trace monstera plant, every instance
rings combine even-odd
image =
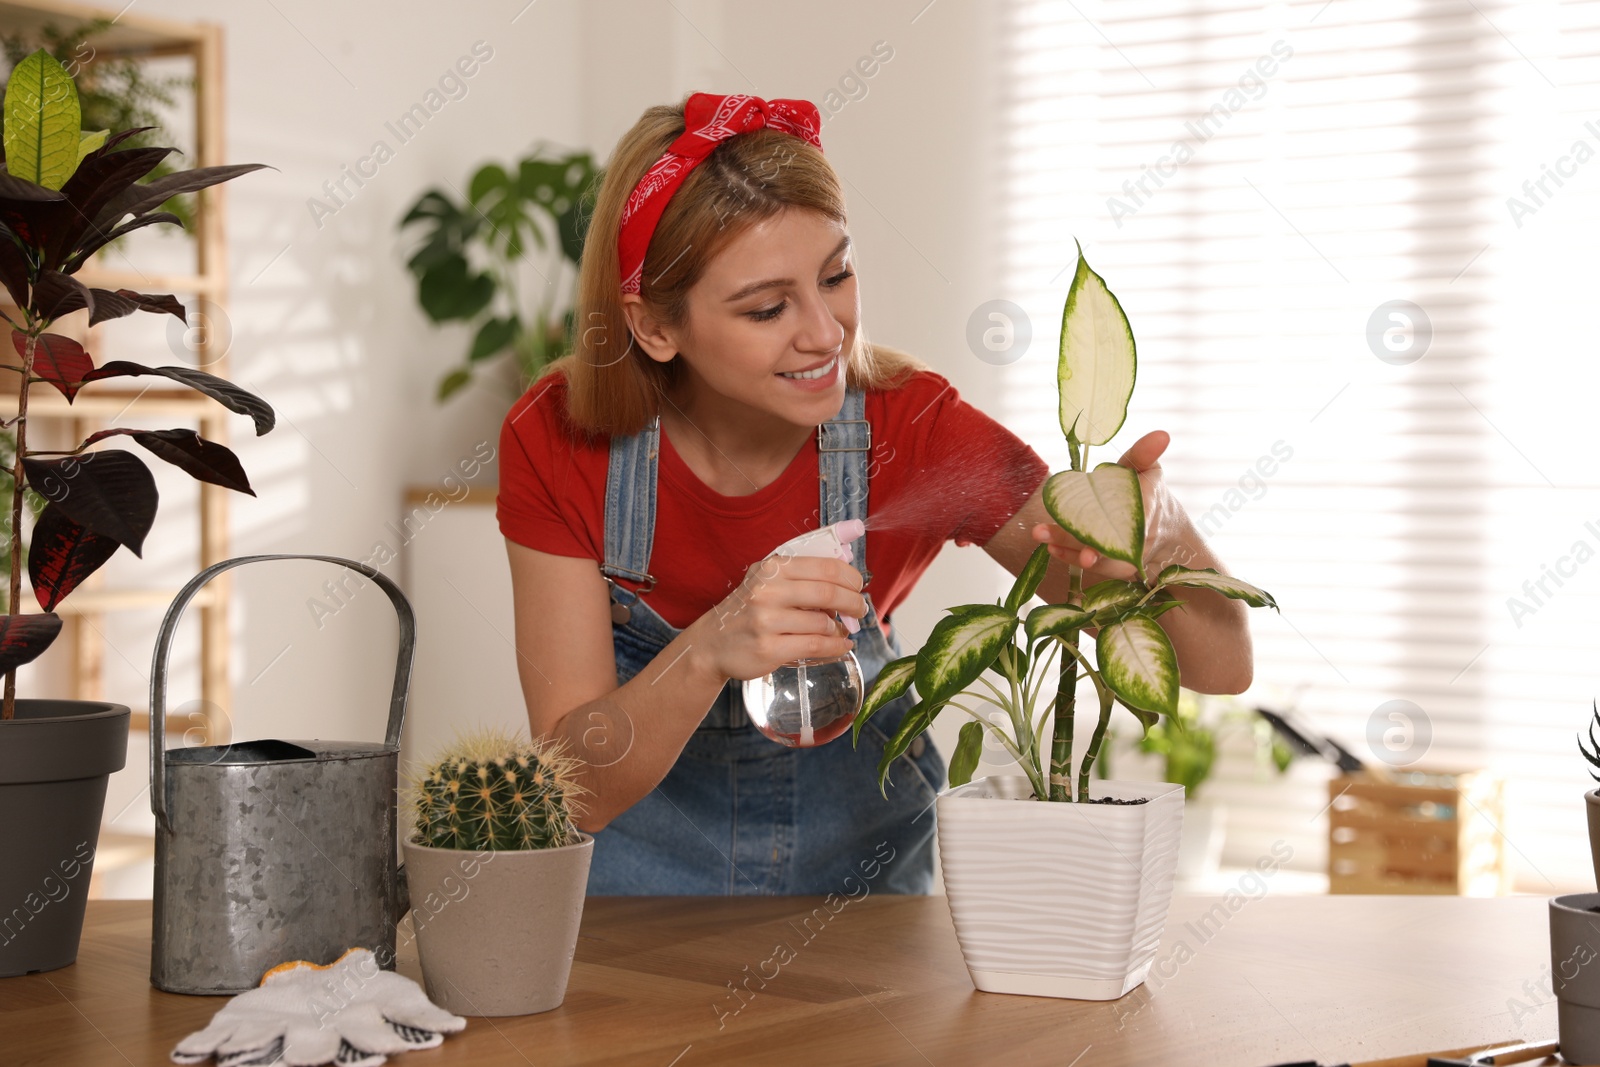
[[[475,370],[508,351],[514,354],[518,375],[515,396],[537,377],[545,365],[569,351],[573,329],[571,300],[559,297],[564,274],[575,273],[582,251],[592,203],[591,197],[601,172],[587,150],[556,155],[543,148],[508,168],[492,162],[479,167],[470,178],[464,204],[438,188],[427,190],[402,217],[399,229],[419,228],[420,242],[406,263],[416,278],[419,305],[434,323],[464,322],[472,329],[472,339],[462,360],[439,380],[436,398],[442,402],[471,381]],[[518,289],[519,266],[527,260],[544,281],[532,295]],[[544,261],[541,271],[533,253]]]
[[[892,736],[878,766],[880,789],[894,760],[949,706],[969,716],[948,765],[951,786],[967,783],[978,763],[986,732],[1016,761],[1040,801],[1088,802],[1092,767],[1101,750],[1113,708],[1120,703],[1148,730],[1162,716],[1176,715],[1180,676],[1174,649],[1156,619],[1183,604],[1170,590],[1185,587],[1209,589],[1256,607],[1278,607],[1268,592],[1211,568],[1191,569],[1174,563],[1153,576],[1145,574],[1143,501],[1137,471],[1110,461],[1087,468],[1088,447],[1107,443],[1124,424],[1136,377],[1136,341],[1119,301],[1082,255],[1081,249],[1063,314],[1057,375],[1060,421],[1071,455],[1071,469],[1052,474],[1042,493],[1051,516],[1073,536],[1108,559],[1128,562],[1139,572],[1136,580],[1109,579],[1081,589],[1082,568],[1071,566],[1069,600],[1025,610],[1040,585],[1050,558],[1044,545],[1037,547],[1003,601],[952,607],[917,653],[889,663],[880,673],[853,725],[855,740],[872,714],[913,687],[919,699]],[[1079,670],[1092,681],[1099,713],[1073,783],[1072,755]],[[993,703],[1007,716],[1009,731],[971,706],[970,695]],[[1060,660],[1054,699],[1044,704],[1051,669]],[[1095,629],[1094,663],[1084,654],[1082,636]],[[1054,721],[1046,762],[1045,727]]]
[[[48,386],[71,403],[80,390],[107,379],[154,376],[176,381],[252,418],[258,435],[273,428],[274,414],[267,402],[218,377],[187,366],[147,366],[119,359],[97,366],[78,340],[49,330],[63,316],[86,310],[89,326],[141,311],[187,318],[184,306],[172,295],[92,288],[73,277],[97,250],[116,238],[150,225],[180,222],[174,214],[155,210],[175,194],[197,191],[260,168],[259,163],[178,171],[144,184],[138,182],[175,150],[168,147],[120,148],[144,127],[121,131],[81,131],[77,88],[61,64],[41,48],[16,65],[8,81],[4,105],[0,187],[0,279],[19,317],[4,314],[16,360],[3,366],[17,375],[14,463],[11,467],[9,613],[0,617],[0,670],[6,675],[2,719],[14,717],[15,669],[43,653],[62,627],[55,609],[69,592],[108,560],[120,545],[139,556],[159,503],[154,478],[144,462],[127,449],[93,446],[123,436],[198,479],[254,495],[239,459],[225,446],[203,439],[192,429],[105,428],[66,451],[30,449],[27,406],[34,386]],[[20,612],[22,506],[28,486],[47,501],[34,526],[28,558],[30,585],[43,612]]]

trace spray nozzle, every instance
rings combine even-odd
[[[774,550],[774,555],[834,558],[850,563],[853,559],[853,555],[847,546],[865,534],[865,524],[860,520],[847,520],[797,536],[787,541]]]

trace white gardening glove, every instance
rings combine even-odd
[[[170,1055],[173,1063],[197,1064],[215,1055],[219,1064],[236,1067],[252,1064],[281,1064],[287,1067],[309,1067],[336,1062],[343,1067],[373,1067],[386,1061],[386,1054],[439,1046],[444,1034],[462,1031],[467,1021],[432,1004],[414,980],[380,968],[374,954],[366,948],[354,948],[330,966],[295,960],[268,971],[257,988],[236,996],[220,1009],[206,1028],[184,1038]]]

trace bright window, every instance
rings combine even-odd
[[[1574,745],[1600,687],[1600,476],[1592,430],[1599,383],[1594,258],[1600,243],[1600,0],[1332,0],[1262,4],[1213,0],[1011,0],[1006,22],[1006,294],[1029,313],[1035,343],[1006,373],[1005,417],[1059,469],[1067,463],[1047,381],[1077,238],[1127,309],[1139,344],[1139,381],[1128,426],[1090,461],[1111,460],[1151,428],[1172,432],[1165,475],[1230,571],[1273,591],[1284,611],[1253,611],[1257,672],[1250,702],[1296,706],[1366,759],[1369,723],[1388,700],[1413,701],[1432,735],[1419,767],[1497,767],[1511,779],[1511,813],[1504,826],[1522,889],[1540,894],[1592,886],[1582,794],[1593,787]],[[1287,781],[1259,783],[1242,751],[1228,758],[1212,791],[1231,811],[1228,862],[1248,862],[1281,836],[1296,844],[1296,866],[1322,864],[1326,770],[1300,766]]]

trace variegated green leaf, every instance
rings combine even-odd
[[[1000,651],[1011,639],[1019,623],[1015,614],[1000,606],[989,606],[983,609],[945,618],[935,625],[927,641],[917,655],[915,680],[918,692],[926,701],[944,701],[956,695],[993,664]]]
[[[1113,621],[1118,612],[1136,604],[1148,591],[1142,584],[1119,579],[1107,579],[1084,590],[1082,608],[1090,614],[1100,616],[1099,622]]]
[[[1063,433],[1073,440],[1092,445],[1104,444],[1112,438],[1124,422],[1136,375],[1136,347],[1131,327],[1117,299],[1099,275],[1089,267],[1079,245],[1077,269],[1066,300],[1060,337],[1058,368],[1059,414]]]
[[[969,720],[960,729],[957,745],[948,762],[947,777],[949,786],[954,787],[969,783],[973,772],[981,759],[983,740],[983,725],[975,720]]]
[[[1176,598],[1166,599],[1161,599],[1162,595],[1171,596],[1163,593],[1158,595],[1137,610],[1137,614],[1145,618],[1156,619],[1170,610],[1186,607],[1184,603]]]
[[[916,659],[914,655],[892,661],[883,667],[866,696],[852,726],[852,746],[857,747],[862,727],[870,717],[888,703],[904,694],[911,686],[915,673]]]
[[[41,48],[19,62],[9,77],[4,105],[3,134],[7,173],[50,189],[60,189],[78,166],[80,137],[80,108],[76,86],[61,64]]]
[[[1101,463],[1092,471],[1063,471],[1055,473],[1046,482],[1042,493],[1045,506],[1057,523],[1079,540],[1109,558],[1127,562],[1142,569],[1145,528],[1142,496],[1137,473],[1130,468],[1113,463]]]
[[[996,604],[961,604],[944,609],[952,616],[963,616],[978,612],[990,611],[995,608]]]
[[[1016,579],[1005,601],[1005,607],[1015,613],[1033,597],[1045,575],[1050,558],[1047,545],[1041,544],[1036,547]]]
[[[1025,622],[1025,630],[1030,640],[1036,641],[1044,637],[1061,635],[1073,630],[1080,630],[1092,624],[1092,614],[1071,605],[1044,605],[1030,612]]]
[[[1138,708],[1127,708],[1140,723],[1142,728],[1141,738],[1148,736],[1148,730],[1159,721],[1159,714]]]
[[[880,784],[880,793],[886,797],[885,784],[890,766],[909,746],[914,739],[928,728],[945,705],[944,701],[934,702],[922,701],[913,706],[907,713],[885,747],[885,751],[878,765],[877,772]]]
[[[1175,652],[1166,634],[1154,620],[1136,615],[1102,628],[1096,640],[1096,658],[1103,679],[1122,702],[1132,708],[1169,715],[1175,714],[1179,689],[1179,670]]]
[[[1230,598],[1243,600],[1252,607],[1268,606],[1278,610],[1278,605],[1270,594],[1249,583],[1221,573],[1212,568],[1198,569],[1187,569],[1178,564],[1174,564],[1162,570],[1157,585],[1172,585],[1210,589]]]

